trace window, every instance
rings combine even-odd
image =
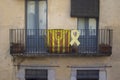
[[[80,52],[86,52],[84,53],[91,52],[93,53],[94,51],[96,54],[97,49],[98,35],[98,22],[97,22],[99,18],[99,0],[71,0],[71,17],[76,17],[78,19],[77,23],[77,27],[80,33],[79,41],[81,44],[79,46]]]
[[[44,69],[26,69],[25,72],[25,80],[48,80],[48,76],[47,78],[48,74],[48,70]]]
[[[97,19],[95,18],[78,18],[78,23],[77,21],[78,25],[78,30],[80,31],[81,35],[96,35],[97,23]]]
[[[26,15],[27,19],[27,29],[46,29],[46,25],[47,27],[46,22],[47,18],[46,20],[47,16],[46,18],[47,14],[47,1],[45,0],[28,0],[26,1],[27,7],[27,11],[26,9],[27,15],[26,13],[27,17]],[[32,32],[31,34],[33,34]]]
[[[105,70],[102,68],[98,69],[100,68],[72,68],[71,80],[107,80],[106,77],[106,70]]]
[[[98,38],[97,33],[98,35],[97,26],[97,19],[95,18],[78,18],[78,23],[77,21],[78,27],[78,29],[80,33],[80,35],[79,39],[78,39],[81,44],[79,46],[79,51],[82,52],[96,52],[97,50],[97,44],[98,40],[97,42]]]
[[[45,0],[26,0],[26,21],[27,19],[26,23],[26,27],[27,25],[26,30],[27,28],[26,33],[27,31],[26,38],[26,52],[30,53],[33,52],[46,52],[46,48],[45,43],[46,35],[47,21],[46,17],[47,19],[47,1]]]
[[[18,80],[55,80],[55,72],[53,68],[49,67],[37,67],[31,66],[33,67],[26,66],[28,67],[24,66],[20,66],[20,70],[19,68],[17,75]]]
[[[77,70],[77,79],[75,80],[99,80],[99,71],[97,70]]]
[[[74,17],[96,17],[96,19],[99,15],[99,0],[71,0],[71,16]]]

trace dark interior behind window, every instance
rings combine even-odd
[[[47,75],[48,77],[48,71],[45,69],[26,69],[25,72],[25,80],[48,80]]]
[[[99,70],[77,70],[77,80],[99,80]]]

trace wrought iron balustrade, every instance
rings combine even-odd
[[[76,44],[73,44],[71,47],[70,42],[72,41],[71,36],[71,31],[73,30],[55,29],[20,29],[10,29],[10,51],[11,55],[16,56],[39,56],[44,55],[42,56],[49,55],[49,56],[56,55],[65,55],[88,56],[108,56],[112,54],[112,39],[113,31],[110,29],[97,29],[99,30],[91,29],[84,29],[78,30],[80,34],[78,40],[80,43],[81,44],[77,46]]]

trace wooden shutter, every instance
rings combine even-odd
[[[99,17],[99,0],[71,0],[71,16],[74,17]]]

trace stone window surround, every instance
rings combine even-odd
[[[77,74],[77,70],[99,70],[99,80],[107,80],[107,73],[105,68],[71,68],[71,80],[76,80],[77,76],[76,78]]]
[[[55,70],[51,67],[46,67],[36,66],[38,67],[34,66],[29,66],[31,67],[27,66],[28,67],[24,66],[21,66],[18,71],[16,76],[18,80],[25,80],[25,70],[28,69],[47,69],[48,71],[48,80],[55,80]]]

